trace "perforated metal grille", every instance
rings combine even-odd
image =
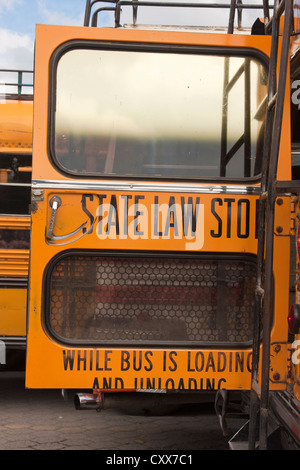
[[[48,322],[53,332],[62,339],[88,341],[111,344],[139,344],[244,343],[252,340],[255,282],[255,265],[246,261],[226,260],[205,260],[197,258],[91,256],[72,256],[63,257],[53,268],[49,284],[50,302],[50,310],[48,314]]]

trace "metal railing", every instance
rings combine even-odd
[[[0,96],[10,99],[33,99],[33,80],[34,72],[29,70],[4,69],[0,69]]]
[[[273,5],[266,6],[262,4],[243,4],[241,0],[234,0],[230,1],[226,4],[220,3],[207,3],[201,2],[197,3],[185,2],[176,2],[172,1],[168,2],[147,0],[87,0],[84,19],[84,26],[89,26],[96,27],[98,22],[98,17],[100,13],[107,11],[114,12],[115,22],[115,27],[121,27],[120,19],[121,17],[122,6],[131,6],[133,14],[133,25],[137,25],[137,16],[138,8],[150,7],[177,8],[200,9],[225,9],[230,10],[228,25],[228,32],[232,32],[234,23],[235,11],[237,11],[237,28],[242,29],[242,14],[243,10],[264,10],[264,17],[269,17],[268,15],[269,9],[273,9]],[[100,4],[109,4],[112,6],[104,6],[96,7]]]

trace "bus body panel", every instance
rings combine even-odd
[[[1,95],[0,104],[0,124],[1,128],[0,149],[0,196],[1,200],[0,211],[0,336],[7,346],[24,347],[26,343],[27,293],[29,261],[30,227],[31,222],[29,210],[31,186],[32,140],[33,112],[33,100],[32,95],[16,94],[11,94],[11,86],[7,86],[5,90],[6,94]],[[21,80],[14,85],[14,89],[23,85]],[[22,75],[22,72],[14,71],[8,71],[12,73]],[[6,73],[5,69],[0,72]]]

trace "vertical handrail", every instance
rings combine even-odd
[[[137,17],[138,5],[138,0],[133,0],[133,25],[136,25],[137,21]]]
[[[265,34],[267,33],[266,29],[266,25],[269,23],[270,19],[269,2],[268,0],[263,0],[263,6],[264,20]]]
[[[273,262],[274,240],[274,227],[275,191],[274,184],[277,174],[278,161],[287,72],[289,53],[289,43],[292,24],[292,0],[276,0],[273,17],[269,21],[268,1],[264,0],[265,31],[270,31],[271,24],[272,30],[271,53],[269,71],[268,103],[266,116],[263,165],[262,171],[261,194],[259,205],[259,223],[257,263],[257,275],[255,329],[253,345],[253,355],[249,431],[249,449],[254,450],[256,443],[256,427],[259,419],[259,426],[258,433],[260,450],[266,450],[268,446],[267,441],[268,432],[269,382],[270,346],[271,328],[273,312]],[[278,88],[276,85],[280,16],[285,13],[279,68]],[[260,338],[262,328],[261,386],[259,403],[257,391]],[[262,281],[263,271],[265,279]]]
[[[233,34],[234,26],[234,20],[235,16],[236,4],[237,0],[231,0],[230,7],[229,19],[228,26],[227,34]]]
[[[22,93],[22,72],[20,71],[18,71],[18,86],[17,84],[18,90],[18,96],[20,97]]]
[[[264,135],[263,161],[262,165],[261,184],[261,192],[258,209],[258,235],[257,258],[257,268],[255,300],[255,310],[254,329],[253,346],[252,369],[250,400],[249,440],[249,449],[254,450],[256,443],[256,432],[259,409],[258,390],[257,391],[258,384],[259,362],[260,358],[261,322],[261,317],[263,309],[264,297],[264,282],[263,278],[265,251],[265,235],[267,185],[270,153],[269,151],[271,144],[272,135],[273,107],[267,105]],[[270,103],[275,95],[276,87],[276,80],[278,37],[278,32],[274,26],[272,32],[272,43],[269,67],[268,103]],[[264,0],[264,16],[269,22],[269,12],[267,0]],[[276,5],[274,11],[276,10]]]
[[[226,165],[227,143],[228,119],[228,94],[229,72],[229,57],[224,57],[224,68],[223,91],[222,115],[221,141],[221,145],[220,166],[220,177],[224,177],[226,173]]]
[[[251,121],[250,117],[251,109],[251,102],[250,104],[251,97],[251,93],[250,89],[251,85],[250,68],[250,60],[246,58],[244,68],[244,177],[251,177]]]
[[[83,25],[88,27],[90,24],[90,19],[93,18],[91,24],[91,26],[96,26],[97,24],[97,14],[101,11],[116,11],[116,7],[104,7],[100,8],[93,13],[93,16],[92,13],[91,15],[93,6],[98,3],[110,3],[116,5],[118,2],[118,0],[86,0],[86,4]]]
[[[267,189],[268,196],[267,201],[266,216],[267,220],[266,235],[265,285],[263,320],[262,356],[261,399],[259,445],[261,450],[267,449],[267,435],[268,415],[269,393],[269,376],[270,346],[270,340],[273,306],[273,262],[274,240],[274,218],[275,192],[274,183],[277,173],[279,151],[286,84],[289,53],[290,37],[292,22],[292,0],[282,0],[285,4],[283,35],[281,51],[280,64],[277,93],[277,98],[273,128],[270,156],[270,162]],[[276,20],[276,29],[279,28],[279,17]]]
[[[242,28],[242,0],[237,0],[237,4],[236,4],[238,16],[238,29]]]

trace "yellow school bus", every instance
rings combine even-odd
[[[30,230],[31,175],[32,153],[33,83],[33,74],[31,70],[0,70],[0,129],[0,230],[0,339],[7,348],[14,350],[24,349],[26,344],[26,320],[29,250]]]
[[[91,391],[90,395],[78,394],[76,404],[93,402],[98,408],[114,400],[162,400],[166,402],[199,400],[208,391],[227,399],[231,391],[245,392],[250,398],[250,433],[256,447],[256,415],[260,416],[259,447],[267,447],[266,438],[274,435],[269,419],[270,394],[284,394],[291,379],[291,346],[288,335],[291,238],[296,234],[297,210],[297,185],[292,180],[290,66],[290,21],[293,3],[287,2],[283,39],[279,38],[278,55],[282,51],[281,60],[276,61],[279,29],[272,35],[268,34],[269,23],[258,20],[250,32],[232,29],[236,3],[230,4],[228,32],[136,27],[137,3],[115,0],[110,8],[115,14],[115,28],[96,27],[101,8],[93,12],[93,28],[88,25],[95,2],[87,1],[84,27],[36,26],[30,262],[26,382],[28,388],[59,388]],[[120,12],[127,5],[134,8],[133,27],[121,27]],[[138,1],[138,8],[154,5],[160,9],[161,3]],[[255,34],[257,26],[266,33]],[[275,14],[273,24],[280,26]]]

